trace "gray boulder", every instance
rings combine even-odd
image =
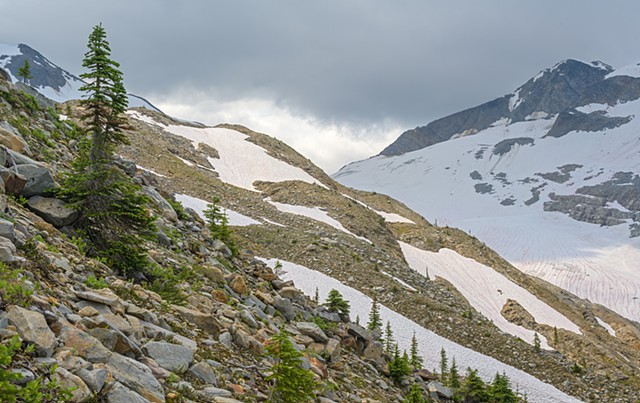
[[[181,345],[155,341],[151,341],[144,345],[144,349],[148,356],[155,360],[161,367],[173,372],[181,373],[186,371],[189,367],[193,359],[195,351],[192,349]]]
[[[43,356],[48,357],[52,356],[54,350],[57,345],[57,341],[55,335],[48,326],[45,318],[42,314],[16,306],[10,306],[7,310],[7,318],[16,328],[21,337],[28,343],[33,343],[39,356]]]
[[[147,186],[143,186],[143,189],[146,195],[150,197],[153,203],[157,206],[161,213],[164,217],[173,221],[177,221],[178,217],[176,212],[173,208],[167,201],[164,197],[161,196],[155,188]]]
[[[32,196],[44,194],[46,191],[55,187],[55,183],[52,175],[48,168],[35,164],[23,164],[16,167],[18,172],[27,179],[25,186],[22,190],[21,195],[28,198]]]
[[[111,403],[149,403],[149,400],[144,398],[137,393],[129,389],[120,383],[119,382],[115,382],[110,389],[106,396],[106,402]]]
[[[133,359],[117,354],[112,354],[107,363],[107,369],[111,371],[113,378],[128,388],[136,392],[141,396],[151,402],[165,402],[164,392],[161,385],[153,375],[149,367]],[[110,400],[113,402],[121,402],[124,400]]]
[[[200,362],[193,365],[189,369],[189,374],[195,377],[204,383],[216,386],[217,384],[217,379],[214,371],[211,365],[205,362]]]
[[[39,196],[33,196],[28,201],[27,206],[35,213],[49,223],[59,228],[73,224],[80,216],[80,212],[70,208],[62,201],[58,199]]]
[[[311,337],[314,341],[324,343],[328,341],[328,338],[324,332],[316,323],[310,322],[300,322],[295,325],[299,332],[307,336]]]
[[[0,236],[0,261],[7,263],[8,262],[12,262],[16,260],[15,256],[16,250],[16,246],[8,239]]]

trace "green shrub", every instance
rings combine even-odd
[[[89,275],[86,280],[85,283],[87,286],[93,289],[101,289],[109,287],[103,277],[97,278],[93,275]]]
[[[31,302],[30,296],[33,294],[33,289],[26,286],[20,279],[21,272],[18,270],[10,270],[5,264],[0,262],[0,310],[10,305],[17,305],[25,307]]]

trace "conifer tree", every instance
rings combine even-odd
[[[317,286],[315,289],[314,297],[313,299],[316,305],[320,304],[319,303],[319,290]]]
[[[399,353],[399,349],[396,343],[394,349],[394,354],[393,359],[389,362],[388,367],[391,378],[397,383],[401,382],[402,378],[410,374],[411,370],[408,357],[405,350],[402,356]]]
[[[345,300],[339,291],[332,289],[328,294],[327,299],[325,304],[331,312],[337,312],[343,315],[348,315],[350,312],[350,306],[349,302]]]
[[[25,58],[23,66],[18,69],[18,71],[17,76],[22,78],[23,83],[28,85],[31,78],[33,78],[32,74],[31,73],[29,61]]]
[[[231,251],[234,256],[238,254],[238,250],[236,242],[232,235],[232,231],[228,225],[228,218],[226,212],[221,209],[219,205],[220,200],[218,196],[214,196],[211,203],[207,204],[207,209],[205,209],[204,214],[208,222],[209,231],[212,238],[222,241]]]
[[[276,360],[275,364],[272,368],[272,374],[265,379],[268,381],[274,381],[268,402],[289,403],[308,402],[313,400],[315,396],[314,392],[318,385],[314,378],[313,373],[309,370],[304,369],[301,359],[303,355],[293,345],[284,329],[281,329],[279,333],[271,337],[270,342],[266,347],[266,352]]]
[[[536,352],[540,352],[541,350],[541,341],[539,336],[537,332],[534,335],[534,348]]]
[[[490,398],[492,402],[501,403],[517,403],[517,397],[511,388],[510,384],[509,379],[505,374],[496,373],[494,380],[490,386],[488,392]]]
[[[403,402],[404,403],[427,403],[427,401],[424,396],[424,393],[422,389],[418,384],[419,383],[413,383],[410,388],[409,392]]]
[[[367,324],[367,328],[372,331],[376,330],[381,328],[382,322],[380,316],[379,309],[377,301],[377,297],[374,295],[372,302],[372,306],[369,315],[369,320]]]
[[[88,49],[82,64],[89,71],[80,75],[87,83],[79,89],[87,94],[87,98],[81,102],[85,109],[83,117],[89,137],[82,142],[79,154],[73,164],[72,172],[65,178],[63,186],[57,193],[82,214],[75,226],[81,235],[89,241],[91,254],[105,259],[110,266],[122,273],[131,274],[144,271],[148,265],[143,240],[153,233],[153,218],[144,207],[150,199],[140,194],[140,189],[114,162],[117,146],[128,143],[124,132],[125,121],[122,115],[127,105],[127,97],[118,63],[110,59],[110,48],[103,25],[96,25],[89,37]]]
[[[411,342],[410,353],[410,363],[414,370],[418,371],[422,369],[423,363],[423,359],[420,355],[418,349],[418,343],[416,337],[415,330],[414,330]]]
[[[394,341],[393,336],[393,332],[389,321],[387,321],[386,327],[384,335],[385,352],[389,354],[391,354],[393,350]]]
[[[449,387],[455,390],[459,389],[461,385],[460,382],[460,377],[458,372],[457,365],[454,357],[453,356],[451,366],[449,369]]]
[[[447,385],[447,381],[448,363],[446,352],[444,348],[444,347],[441,348],[440,357],[440,368],[441,380],[443,384]]]
[[[489,397],[484,383],[481,378],[477,374],[477,369],[467,368],[467,376],[461,388],[460,395],[465,403],[480,403],[489,401]]]

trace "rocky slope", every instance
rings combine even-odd
[[[414,211],[387,196],[344,188],[286,145],[270,137],[239,126],[206,127],[181,123],[154,111],[129,111],[130,145],[120,149],[122,167],[138,181],[153,200],[159,239],[147,245],[158,278],[146,285],[120,279],[103,264],[82,254],[83,245],[63,234],[73,215],[44,192],[66,170],[78,147],[81,107],[74,101],[46,110],[14,87],[5,77],[0,83],[0,141],[8,147],[0,175],[5,186],[0,253],[8,269],[19,277],[9,283],[35,292],[19,299],[2,293],[0,331],[5,340],[16,334],[35,347],[35,356],[21,355],[12,367],[27,374],[47,376],[47,368],[58,363],[54,376],[65,385],[76,385],[75,399],[83,402],[95,394],[104,401],[205,401],[264,400],[270,386],[265,380],[274,361],[263,354],[264,344],[283,324],[301,348],[306,348],[307,364],[324,386],[323,401],[400,401],[407,392],[408,383],[417,381],[426,388],[432,377],[426,370],[397,385],[384,375],[388,370],[379,340],[356,324],[326,312],[264,262],[278,260],[311,269],[364,296],[355,308],[364,323],[370,297],[414,322],[413,328],[423,336],[426,368],[437,367],[439,348],[454,350],[459,368],[477,367],[487,380],[497,371],[509,371],[513,383],[529,396],[529,401],[572,401],[570,396],[593,401],[628,401],[640,398],[637,364],[640,360],[638,327],[611,311],[519,272],[476,239],[456,229],[433,226]],[[532,294],[535,299],[571,323],[568,330],[527,313],[526,301],[516,298],[497,307],[503,317],[527,335],[539,333],[549,344],[539,352],[530,341],[508,332],[485,316],[490,315],[443,277],[424,276],[408,265],[400,241],[427,251],[451,250],[478,263]],[[216,194],[229,217],[242,253],[234,258],[226,245],[211,239],[199,212]],[[616,327],[616,337],[611,336],[595,317]],[[315,284],[306,284],[303,278],[296,283],[311,296]],[[184,211],[167,200],[182,200]],[[318,317],[332,325],[319,329]],[[383,320],[396,317],[384,310]],[[402,349],[409,340],[399,339]]]

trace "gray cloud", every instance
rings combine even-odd
[[[83,0],[0,0],[3,17],[0,26],[0,43],[26,42],[72,72],[79,72],[87,37],[93,25],[102,21],[108,32],[114,57],[121,62],[129,91],[160,99],[192,88],[207,93],[219,103],[242,99],[267,99],[294,115],[309,116],[327,124],[368,126],[390,120],[407,129],[510,92],[542,69],[568,58],[603,61],[616,66],[638,62],[640,2],[615,2],[544,0],[532,2],[489,1],[361,0],[330,0],[319,2],[294,0],[274,1],[148,0],[99,2]],[[357,129],[354,136],[363,136]]]

